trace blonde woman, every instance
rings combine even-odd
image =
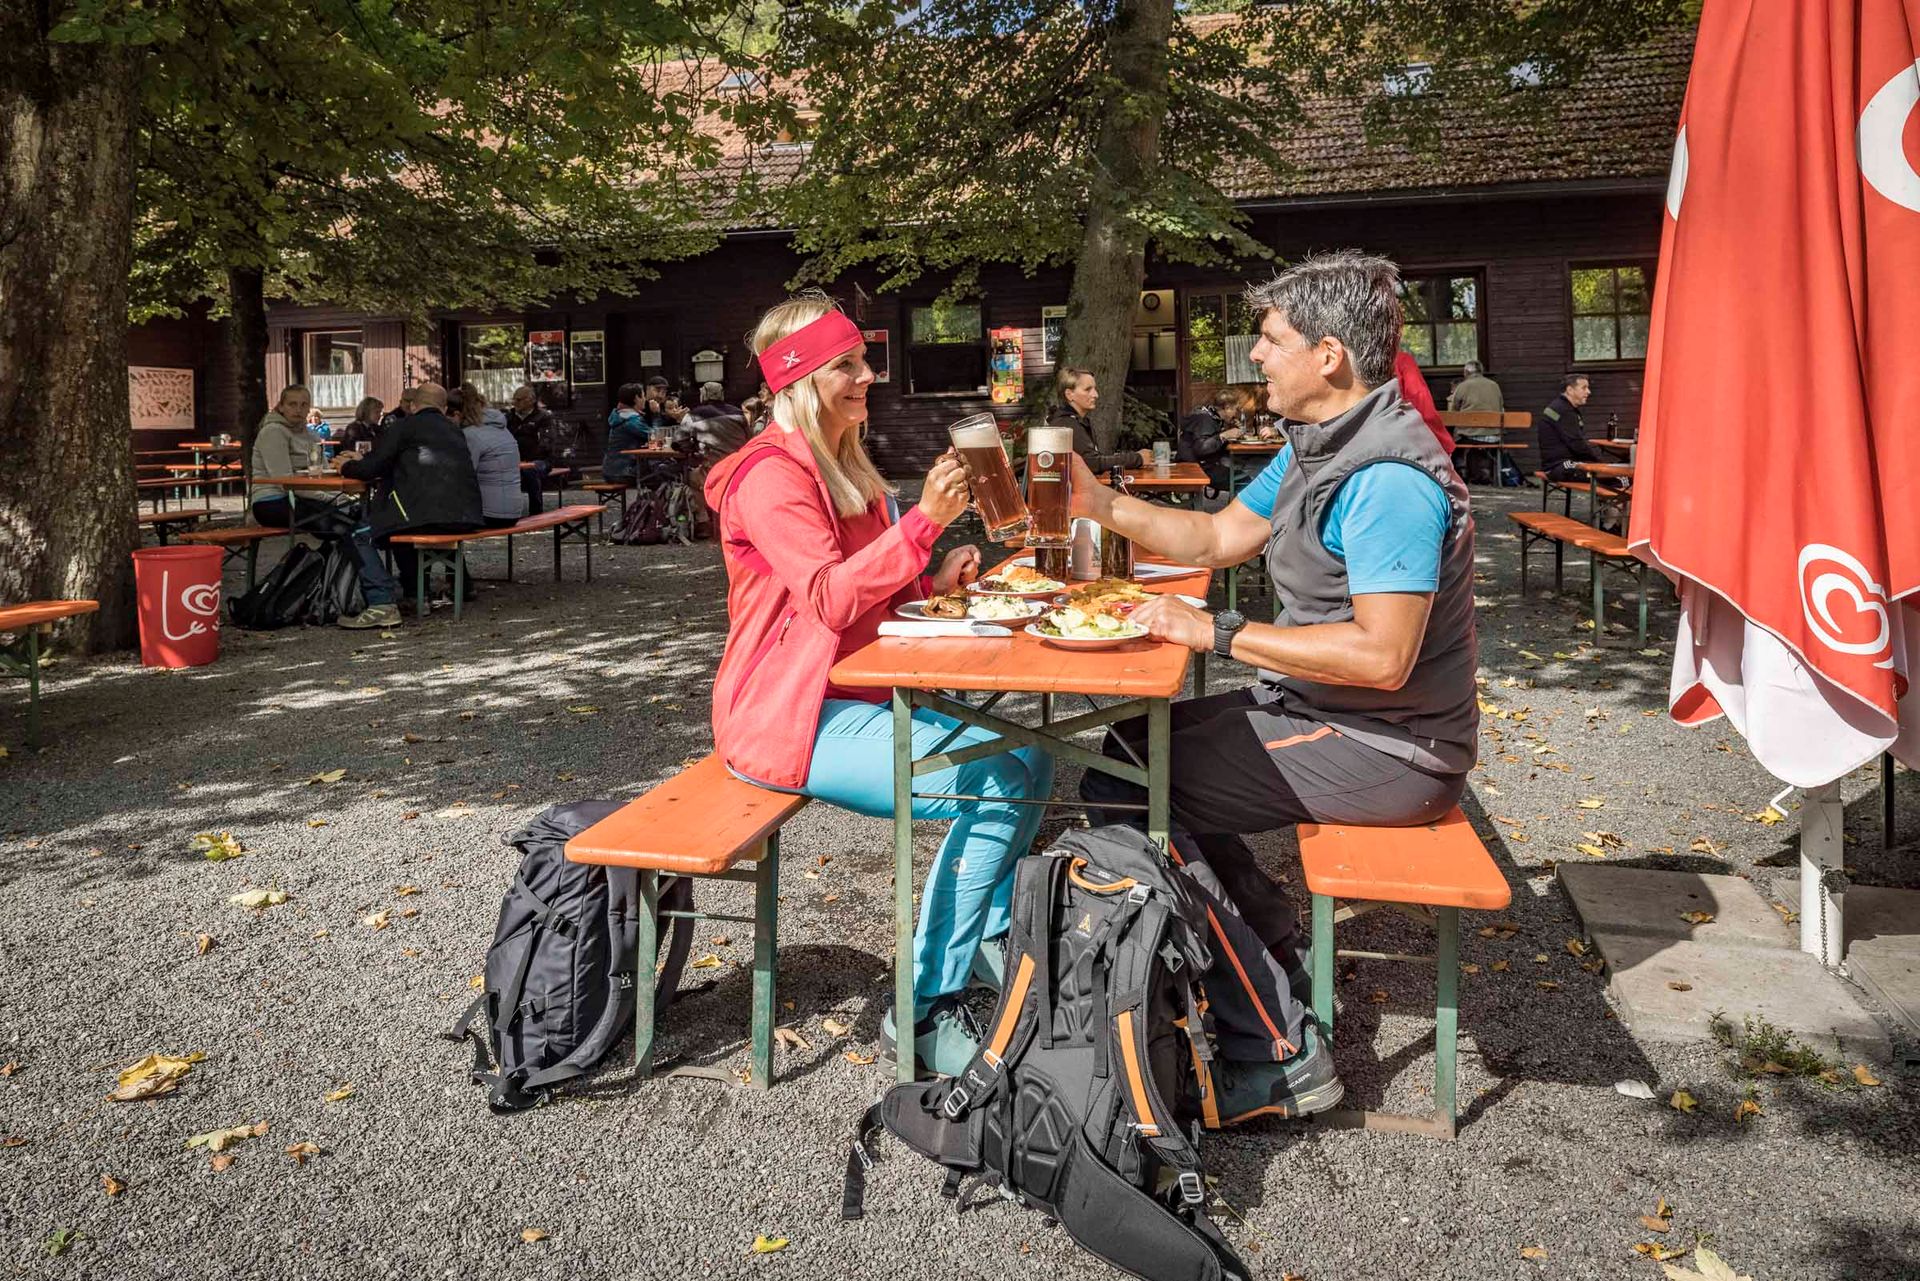
[[[903,514],[861,443],[872,376],[858,327],[823,295],[806,295],[772,308],[750,337],[772,396],[767,430],[714,466],[705,491],[718,516],[728,580],[729,634],[712,693],[716,746],[734,773],[874,817],[892,814],[892,724],[889,689],[836,687],[827,678],[835,660],[869,643],[897,605],[932,592],[950,592],[978,573],[979,551],[970,545],[947,553],[931,580],[923,579],[935,542],[968,501],[964,471],[951,454],[935,460],[916,505]],[[915,818],[953,820],[922,894],[914,951],[914,1046],[921,1066],[950,1075],[964,1067],[978,1047],[960,997],[976,965],[995,985],[1002,960],[996,940],[1007,932],[1014,864],[1033,840],[1043,809],[1016,802],[1049,797],[1054,766],[1046,753],[1022,748],[917,779],[924,792],[995,797],[978,802],[915,801]],[[925,754],[961,725],[924,709],[914,714],[915,754]],[[993,736],[966,729],[952,749]],[[892,1047],[895,1015],[883,1022],[883,1040]]]

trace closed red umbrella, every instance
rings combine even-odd
[[[1670,180],[1648,355],[1630,543],[1679,582],[1683,610],[1670,689],[1672,715],[1692,724],[1727,714],[1769,771],[1802,788],[1827,784],[1890,748],[1910,764],[1920,763],[1920,700],[1901,701],[1920,667],[1920,312],[1920,0],[1717,0],[1704,6]]]

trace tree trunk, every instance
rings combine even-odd
[[[1064,332],[1066,364],[1089,369],[1102,392],[1091,426],[1101,449],[1112,449],[1119,426],[1132,339],[1132,321],[1143,282],[1147,232],[1130,214],[1136,194],[1150,187],[1159,170],[1161,133],[1169,99],[1168,50],[1174,13],[1172,0],[1122,0],[1107,44],[1118,89],[1104,116],[1093,154],[1093,178],[1082,248],[1075,266]]]
[[[130,553],[137,544],[126,346],[131,239],[134,66],[125,46],[52,42],[48,36],[59,6],[0,3],[0,37],[8,53],[0,63],[0,346],[0,604],[61,597],[98,600],[101,611],[61,625],[60,644],[90,651],[125,647],[135,636]]]
[[[231,320],[227,328],[232,343],[238,394],[239,437],[245,447],[242,454],[244,473],[250,478],[253,441],[262,419],[269,409],[266,375],[268,332],[266,306],[264,298],[264,272],[260,268],[235,266],[228,269],[228,298]]]

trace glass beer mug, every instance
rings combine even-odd
[[[1026,544],[1030,547],[1063,547],[1071,545],[1070,497],[1072,472],[1070,462],[1073,450],[1073,433],[1071,427],[1047,427],[1030,428],[1028,439],[1027,509],[1029,517]]]
[[[991,541],[1003,541],[1016,537],[1029,527],[1029,514],[1021,499],[999,432],[997,421],[990,412],[970,416],[949,426],[950,439],[967,474],[971,498]]]

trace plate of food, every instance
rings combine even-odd
[[[1039,573],[1030,567],[1014,564],[996,575],[982,578],[968,585],[967,590],[974,595],[1012,597],[1043,600],[1063,591],[1068,584]]]
[[[896,612],[902,618],[917,620],[1021,621],[1037,617],[1049,608],[1045,601],[1013,596],[991,595],[969,595],[962,591],[943,596],[935,596],[927,600],[906,603],[897,607]]]
[[[1146,628],[1119,615],[1109,612],[1090,612],[1073,605],[1066,605],[1054,609],[1025,627],[1025,631],[1046,643],[1064,648],[1093,650],[1111,648],[1145,637],[1148,633]]]
[[[1075,608],[1085,613],[1099,613],[1124,618],[1135,608],[1153,596],[1137,583],[1127,579],[1107,577],[1076,586],[1057,598],[1058,604]]]

